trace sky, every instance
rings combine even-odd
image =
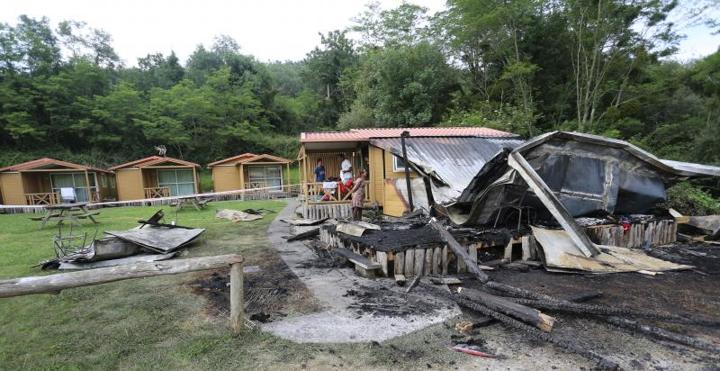
[[[291,60],[300,60],[320,42],[318,34],[345,28],[352,24],[352,18],[363,11],[368,0],[210,0],[199,1],[175,0],[63,0],[0,0],[0,22],[15,24],[19,15],[24,14],[34,17],[48,16],[54,26],[61,20],[85,21],[91,27],[104,29],[112,35],[114,48],[127,66],[135,65],[137,58],[158,52],[168,54],[172,49],[183,62],[199,44],[211,45],[215,36],[222,34],[231,36],[240,43],[242,53],[254,55],[260,61]],[[688,36],[680,43],[680,52],[673,58],[687,60],[704,56],[716,51],[720,45],[720,35],[712,35],[708,27],[697,26],[679,30]],[[431,14],[445,8],[445,0],[412,0],[411,2],[429,8]],[[401,5],[402,0],[380,0],[381,6],[386,9]]]

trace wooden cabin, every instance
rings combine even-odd
[[[105,200],[113,200],[116,196],[116,185],[114,175],[109,171],[92,167],[49,158],[43,158],[17,164],[0,169],[0,190],[2,203],[8,205],[50,205],[73,200],[61,197],[61,189],[72,189],[68,194],[74,194],[75,202],[97,202]]]
[[[151,156],[109,168],[116,174],[118,199],[123,201],[167,197],[172,196],[185,196],[200,193],[199,178],[197,172],[200,165],[190,162],[174,158],[162,156]]]
[[[246,189],[271,188],[281,190],[289,184],[289,173],[291,160],[280,157],[267,154],[260,154],[246,153],[216,161],[207,165],[211,169],[214,189],[215,192],[221,192]]]
[[[376,206],[382,209],[384,214],[392,216],[401,216],[410,209],[404,196],[408,193],[405,184],[405,165],[402,159],[389,151],[371,144],[371,140],[385,138],[399,138],[403,131],[408,131],[411,137],[487,137],[494,138],[515,137],[511,133],[480,127],[421,127],[419,128],[380,128],[354,129],[347,131],[323,132],[301,132],[299,156],[301,182],[303,186],[303,213],[306,218],[319,218],[327,216],[340,217],[350,216],[351,194],[339,190],[326,188],[328,184],[316,181],[314,170],[318,160],[322,160],[328,179],[339,178],[342,155],[352,162],[353,179],[357,176],[359,169],[369,170],[365,193],[367,206]],[[414,179],[419,175],[411,169],[410,177]]]

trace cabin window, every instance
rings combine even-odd
[[[51,174],[51,184],[53,193],[61,194],[61,188],[72,188],[75,195],[75,202],[89,202],[90,199],[85,174],[83,173],[60,173],[56,174]],[[94,193],[96,189],[94,182],[91,183],[90,187]],[[94,180],[92,176],[89,180]]]
[[[277,189],[281,189],[283,181],[282,176],[282,170],[281,166],[248,166],[248,178],[249,184],[247,188],[259,188],[272,187]]]
[[[195,186],[193,174],[193,171],[188,169],[163,169],[158,171],[158,183],[159,187],[165,187],[169,188],[170,194],[172,196],[183,196],[195,194]]]
[[[393,155],[393,171],[396,172],[404,172],[406,168],[406,165],[404,161],[401,157]]]

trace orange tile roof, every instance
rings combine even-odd
[[[109,172],[109,171],[84,165],[77,164],[46,157],[0,168],[0,172],[13,171],[13,172],[39,170],[50,166],[65,167],[71,169],[79,170],[86,171],[84,170],[103,172]]]
[[[170,157],[165,157],[155,155],[122,164],[111,167],[109,169],[114,171],[115,170],[126,168],[142,168],[168,162],[174,163],[182,166],[199,167],[200,165],[195,163],[174,158]]]
[[[356,141],[367,141],[371,138],[386,138],[399,137],[403,131],[409,131],[411,136],[424,137],[516,137],[514,134],[498,130],[481,127],[419,127],[415,128],[375,128],[353,129],[347,131],[305,132],[301,133],[300,143],[313,142],[333,142]]]

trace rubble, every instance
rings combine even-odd
[[[481,139],[457,139],[407,138],[407,163],[420,177],[395,179],[391,181],[402,201],[416,209],[408,217],[372,220],[373,224],[330,220],[313,224],[318,238],[310,244],[318,256],[340,256],[362,276],[393,278],[408,296],[420,290],[452,302],[481,317],[476,321],[458,323],[457,330],[470,334],[473,329],[497,322],[536,340],[546,341],[596,362],[599,368],[615,369],[620,366],[611,354],[603,354],[602,348],[557,335],[555,329],[563,326],[562,314],[585,318],[662,340],[710,352],[717,352],[717,345],[685,333],[695,327],[720,325],[716,313],[683,313],[674,305],[659,311],[651,307],[625,305],[619,297],[604,303],[591,303],[606,297],[595,289],[577,293],[547,293],[543,285],[524,285],[521,276],[535,277],[546,272],[575,273],[568,281],[626,273],[628,285],[637,280],[665,280],[676,275],[715,276],[720,270],[720,251],[677,246],[678,236],[692,243],[720,244],[709,240],[720,237],[720,216],[686,217],[664,207],[667,200],[666,188],[680,180],[700,176],[720,176],[720,168],[663,160],[626,142],[587,134],[552,132],[521,143],[492,142],[494,154],[479,152]],[[459,342],[450,348],[473,355],[490,356],[494,353]],[[371,140],[372,144],[399,156],[396,138]],[[377,302],[364,309],[393,311],[393,302]],[[652,287],[651,295],[663,296],[662,287]],[[510,275],[518,278],[510,284],[498,278]],[[695,235],[677,234],[693,226]],[[613,286],[594,288],[612,292]]]
[[[216,211],[216,218],[226,219],[236,223],[238,222],[251,221],[262,219],[263,217],[262,213],[250,213],[242,211],[236,210],[225,209],[221,209]]]
[[[143,262],[161,261],[173,258],[177,255],[178,250],[193,243],[206,230],[186,227],[162,222],[164,212],[160,210],[146,220],[138,220],[139,226],[126,231],[105,231],[106,237],[94,239],[86,246],[81,246],[71,251],[67,249],[56,249],[56,258],[41,263],[42,269],[56,269],[67,270],[90,269]],[[73,235],[62,239],[73,240]]]

